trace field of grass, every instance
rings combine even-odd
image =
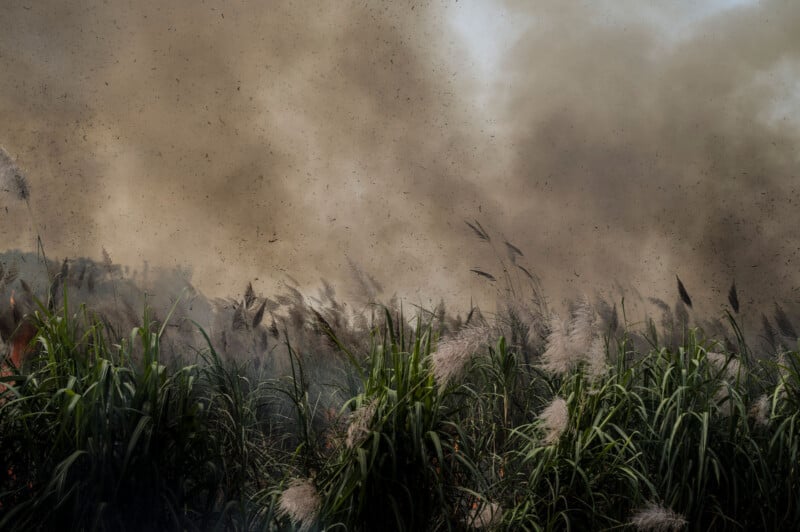
[[[712,329],[689,324],[684,295],[658,328],[652,320],[632,325],[614,305],[578,300],[562,317],[548,309],[532,276],[527,290],[517,289],[490,319],[474,308],[464,320],[447,317],[443,307],[430,311],[415,309],[411,317],[395,302],[352,313],[332,297],[307,304],[302,298],[283,300],[289,310],[264,326],[266,302],[249,290],[241,304],[232,306],[234,330],[264,348],[246,356],[230,356],[238,347],[231,330],[223,342],[204,333],[206,324],[191,323],[177,311],[156,321],[146,307],[140,324],[122,335],[83,306],[70,307],[67,289],[58,306],[41,304],[30,316],[38,330],[30,360],[16,373],[2,378],[6,386],[0,400],[0,529],[5,530],[673,530],[795,530],[800,522],[800,357],[789,318],[777,312],[770,342],[747,343],[737,321],[736,289],[730,293],[731,310]],[[200,348],[164,349],[170,326],[193,330],[205,339]]]

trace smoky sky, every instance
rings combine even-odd
[[[386,289],[425,302],[442,297],[459,305],[492,291],[469,268],[498,269],[492,247],[477,239],[463,221],[477,219],[501,242],[506,239],[524,251],[526,266],[539,273],[551,295],[592,291],[619,281],[656,295],[673,288],[675,274],[711,302],[735,279],[743,298],[792,297],[798,284],[797,125],[800,7],[785,1],[761,2],[690,16],[690,1],[659,8],[635,2],[505,2],[496,7],[514,25],[513,37],[485,69],[471,51],[493,37],[460,33],[453,26],[463,2],[185,2],[4,2],[0,8],[0,142],[26,172],[30,187],[30,207],[3,196],[0,247],[33,248],[37,230],[50,256],[99,258],[103,247],[117,263],[191,267],[200,290],[213,295],[233,294],[253,279],[267,289],[287,275],[310,287],[323,277],[346,287],[352,263],[377,278]]]

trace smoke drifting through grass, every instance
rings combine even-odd
[[[13,475],[4,476],[3,507],[18,513],[0,513],[0,527],[21,516],[23,529],[38,523],[117,520],[127,525],[143,518],[154,529],[166,519],[176,528],[196,528],[217,521],[217,528],[291,526],[304,530],[337,526],[346,528],[428,530],[456,527],[519,529],[529,525],[595,530],[628,524],[640,530],[706,529],[720,522],[738,522],[752,529],[781,529],[797,520],[796,463],[791,460],[797,443],[798,352],[782,352],[776,370],[764,350],[750,366],[722,346],[732,339],[691,329],[678,349],[664,346],[635,327],[619,331],[614,307],[582,299],[571,304],[569,317],[545,347],[538,341],[549,317],[534,286],[528,307],[514,299],[524,291],[509,288],[504,312],[488,318],[471,311],[472,326],[447,316],[442,306],[411,319],[396,304],[369,318],[369,307],[359,313],[338,300],[332,286],[324,284],[317,297],[308,298],[291,285],[272,300],[248,285],[242,298],[208,301],[183,280],[190,297],[174,311],[175,330],[158,319],[138,331],[142,344],[141,365],[135,349],[72,330],[78,319],[54,314],[43,320],[29,379],[13,377],[17,400],[0,404],[1,437],[13,451]],[[108,252],[102,264],[84,259],[49,263],[50,275],[66,284],[50,297],[115,305],[134,325],[139,316],[126,314],[125,305],[149,289],[171,304],[174,280],[155,270],[128,276]],[[190,339],[179,326],[205,307],[212,313],[211,344],[223,348],[203,352],[199,364],[175,365],[165,357],[170,342]],[[27,298],[40,284],[23,282],[31,274],[28,254],[0,259],[0,290],[21,289]],[[559,337],[567,347],[569,366],[557,377],[541,372],[541,364]],[[591,362],[587,347],[612,364],[600,375],[589,375],[574,362]],[[111,504],[97,482],[126,486]],[[208,491],[163,495],[209,481]],[[161,344],[148,331],[164,328]],[[115,449],[128,449],[135,458],[130,461]],[[396,511],[387,511],[395,501],[408,501]],[[3,298],[0,292],[0,325],[4,325]],[[158,465],[158,475],[138,463]],[[60,382],[68,382],[73,396],[65,394]],[[39,420],[32,430],[20,420]],[[727,335],[739,333],[733,319]],[[116,320],[100,315],[107,328]],[[60,507],[58,515],[38,509]],[[609,345],[596,346],[600,333]],[[157,424],[140,436],[145,423]],[[67,430],[74,422],[84,430]],[[59,436],[75,434],[75,442]],[[144,480],[151,489],[137,489]]]
[[[797,71],[799,5],[775,0],[702,14],[686,1],[656,7],[635,2],[566,6],[561,2],[508,2],[497,8],[518,23],[518,35],[487,80],[448,23],[464,6],[446,3],[429,5],[342,3],[325,4],[156,2],[152,1],[85,6],[48,1],[4,3],[0,20],[0,114],[0,139],[24,166],[36,194],[31,198],[48,240],[48,252],[60,256],[95,256],[102,242],[119,263],[192,264],[202,288],[215,296],[234,292],[248,280],[278,269],[289,271],[307,287],[322,273],[337,284],[347,278],[346,253],[408,295],[431,287],[446,297],[484,289],[464,259],[469,236],[460,232],[462,218],[482,215],[499,226],[547,282],[551,294],[587,292],[616,278],[647,287],[649,296],[673,292],[672,275],[680,273],[698,305],[737,278],[743,307],[762,296],[768,300],[799,285],[792,229],[800,220],[794,208],[797,130],[788,112]],[[0,235],[6,247],[23,246],[22,236],[3,222]]]

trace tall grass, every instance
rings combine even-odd
[[[163,344],[172,317],[155,322],[146,308],[139,326],[121,339],[84,307],[70,308],[65,292],[60,309],[41,305],[31,317],[38,331],[28,364],[2,379],[6,386],[0,399],[0,529],[145,530],[590,530],[613,529],[664,530],[791,530],[800,523],[800,351],[781,349],[777,356],[755,356],[731,312],[725,315],[736,341],[719,341],[685,322],[665,335],[651,324],[643,332],[619,323],[614,309],[580,300],[565,319],[556,319],[543,303],[509,301],[492,321],[473,311],[461,327],[437,310],[408,319],[399,308],[384,307],[367,320],[344,319],[333,298],[314,309],[294,298],[294,313],[272,317],[268,341],[262,337],[267,301],[249,292],[239,311],[238,343],[249,355],[241,358],[219,350],[209,334],[203,348],[167,356]],[[247,333],[269,348],[262,359],[253,358]]]

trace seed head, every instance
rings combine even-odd
[[[293,479],[287,488],[280,496],[278,506],[278,514],[281,516],[288,516],[294,524],[300,524],[300,532],[308,532],[317,520],[319,511],[321,506],[321,500],[311,479]]]
[[[376,409],[376,401],[372,401],[361,406],[351,414],[350,421],[347,431],[346,443],[347,447],[351,449],[360,446],[366,438],[369,433],[370,424],[375,413]]]
[[[634,526],[638,530],[644,532],[676,532],[686,527],[688,523],[686,519],[681,515],[669,509],[655,503],[649,502],[646,507],[637,511],[631,519],[630,524]]]
[[[749,412],[758,426],[765,427],[769,425],[770,417],[770,400],[768,395],[765,394],[760,396],[751,408]]]
[[[490,502],[476,503],[470,508],[466,523],[471,529],[479,529],[490,528],[499,524],[502,518],[502,509],[499,504]]]
[[[488,327],[482,326],[464,328],[452,337],[439,343],[437,350],[433,355],[433,374],[437,382],[443,387],[461,375],[473,354],[485,344],[490,334]]]
[[[575,364],[568,333],[568,325],[555,314],[549,319],[549,333],[547,339],[547,347],[545,351],[542,355],[543,367],[546,371],[558,374],[563,374],[568,372]]]
[[[539,417],[546,432],[543,440],[545,444],[550,445],[557,443],[561,436],[565,431],[568,425],[569,417],[567,405],[566,401],[560,397],[555,397],[551,403],[541,413]]]

